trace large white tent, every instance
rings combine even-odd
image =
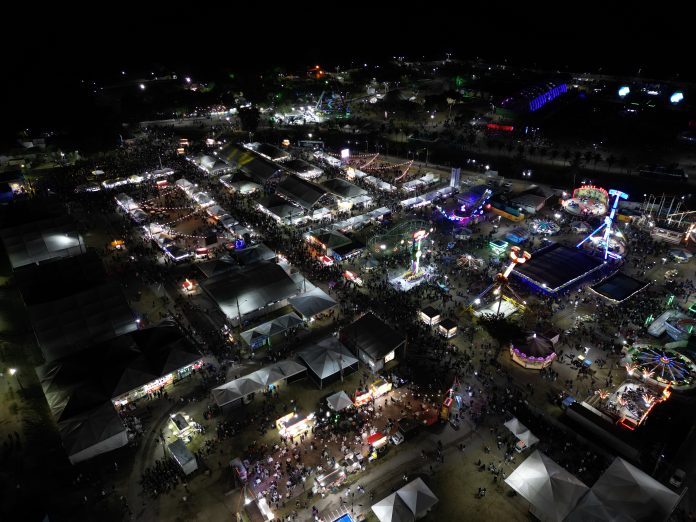
[[[356,369],[358,365],[358,360],[335,336],[330,336],[321,340],[314,345],[306,347],[299,351],[298,356],[310,370],[310,375],[319,382],[320,387],[323,386],[325,380],[343,373],[344,375]]]
[[[392,493],[392,494],[378,502],[371,507],[373,511],[381,522],[412,522],[416,519],[414,515],[405,503],[396,493]]]
[[[284,360],[256,371],[212,389],[212,394],[214,399],[218,406],[223,407],[237,403],[250,394],[262,391],[268,386],[279,382],[286,379],[300,375],[306,372],[306,368],[300,364],[289,360]]]
[[[286,314],[269,321],[241,333],[241,336],[247,344],[253,348],[257,347],[260,342],[264,342],[273,335],[279,334],[303,324],[303,322],[296,314]]]
[[[310,291],[289,299],[290,305],[306,319],[308,319],[337,305],[335,300],[318,287],[316,287]]]
[[[589,494],[580,502],[567,519],[570,522],[603,521],[643,521],[658,522],[667,520],[679,502],[680,496],[647,474],[621,458],[617,457],[593,486]]]
[[[542,522],[560,522],[564,520],[581,498],[589,489],[585,484],[541,452],[536,450],[504,481],[530,503],[530,512]]]
[[[516,418],[512,418],[512,419],[504,423],[504,426],[510,430],[517,438],[525,443],[528,448],[540,441],[533,433]]]
[[[371,508],[381,522],[411,522],[423,517],[438,501],[438,499],[421,478],[417,478],[390,495],[375,504]]]

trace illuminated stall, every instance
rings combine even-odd
[[[296,412],[292,412],[276,420],[276,428],[278,429],[281,436],[291,438],[299,435],[311,430],[315,423],[314,418],[314,413],[304,416]]]
[[[385,379],[379,379],[370,384],[370,392],[375,400],[376,399],[384,395],[392,390],[392,383],[384,380]]]

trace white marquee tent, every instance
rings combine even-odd
[[[533,453],[504,481],[530,503],[530,512],[537,518],[543,522],[562,522],[589,489],[585,484],[538,450]]]
[[[539,442],[539,439],[525,426],[516,418],[512,418],[512,419],[504,423],[504,426],[510,430],[517,438],[525,443],[528,448]]]
[[[342,390],[330,396],[326,399],[328,404],[330,408],[336,411],[340,411],[345,409],[353,405],[353,403],[349,396]]]

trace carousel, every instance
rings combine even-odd
[[[534,333],[526,338],[524,342],[518,344],[516,343],[510,345],[510,353],[513,361],[525,368],[539,370],[548,367],[556,357],[553,340]]]
[[[538,234],[551,235],[556,234],[560,231],[560,226],[555,222],[550,220],[542,219],[535,219],[530,222],[530,227],[533,232]]]

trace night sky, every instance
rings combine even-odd
[[[255,11],[239,7],[222,10],[214,4],[197,9],[170,3],[158,8],[141,4],[115,3],[109,10],[95,4],[93,11],[68,13],[61,9],[34,5],[15,15],[16,22],[1,33],[6,74],[2,107],[4,132],[25,124],[49,124],[54,120],[64,119],[71,109],[78,111],[84,97],[80,82],[116,80],[121,69],[136,74],[152,69],[158,72],[168,70],[205,75],[207,71],[262,69],[279,64],[289,68],[319,63],[326,67],[357,61],[373,61],[394,55],[443,57],[448,50],[461,58],[483,58],[564,70],[588,70],[635,74],[641,66],[643,76],[681,77],[694,75],[687,56],[688,21],[677,12],[637,15],[629,6],[609,9],[585,3],[532,4],[536,7],[507,11],[501,7],[492,12],[474,12],[467,3],[436,5],[431,2],[414,8],[405,3],[394,9],[367,7],[357,4],[315,3],[279,9],[271,3]]]

